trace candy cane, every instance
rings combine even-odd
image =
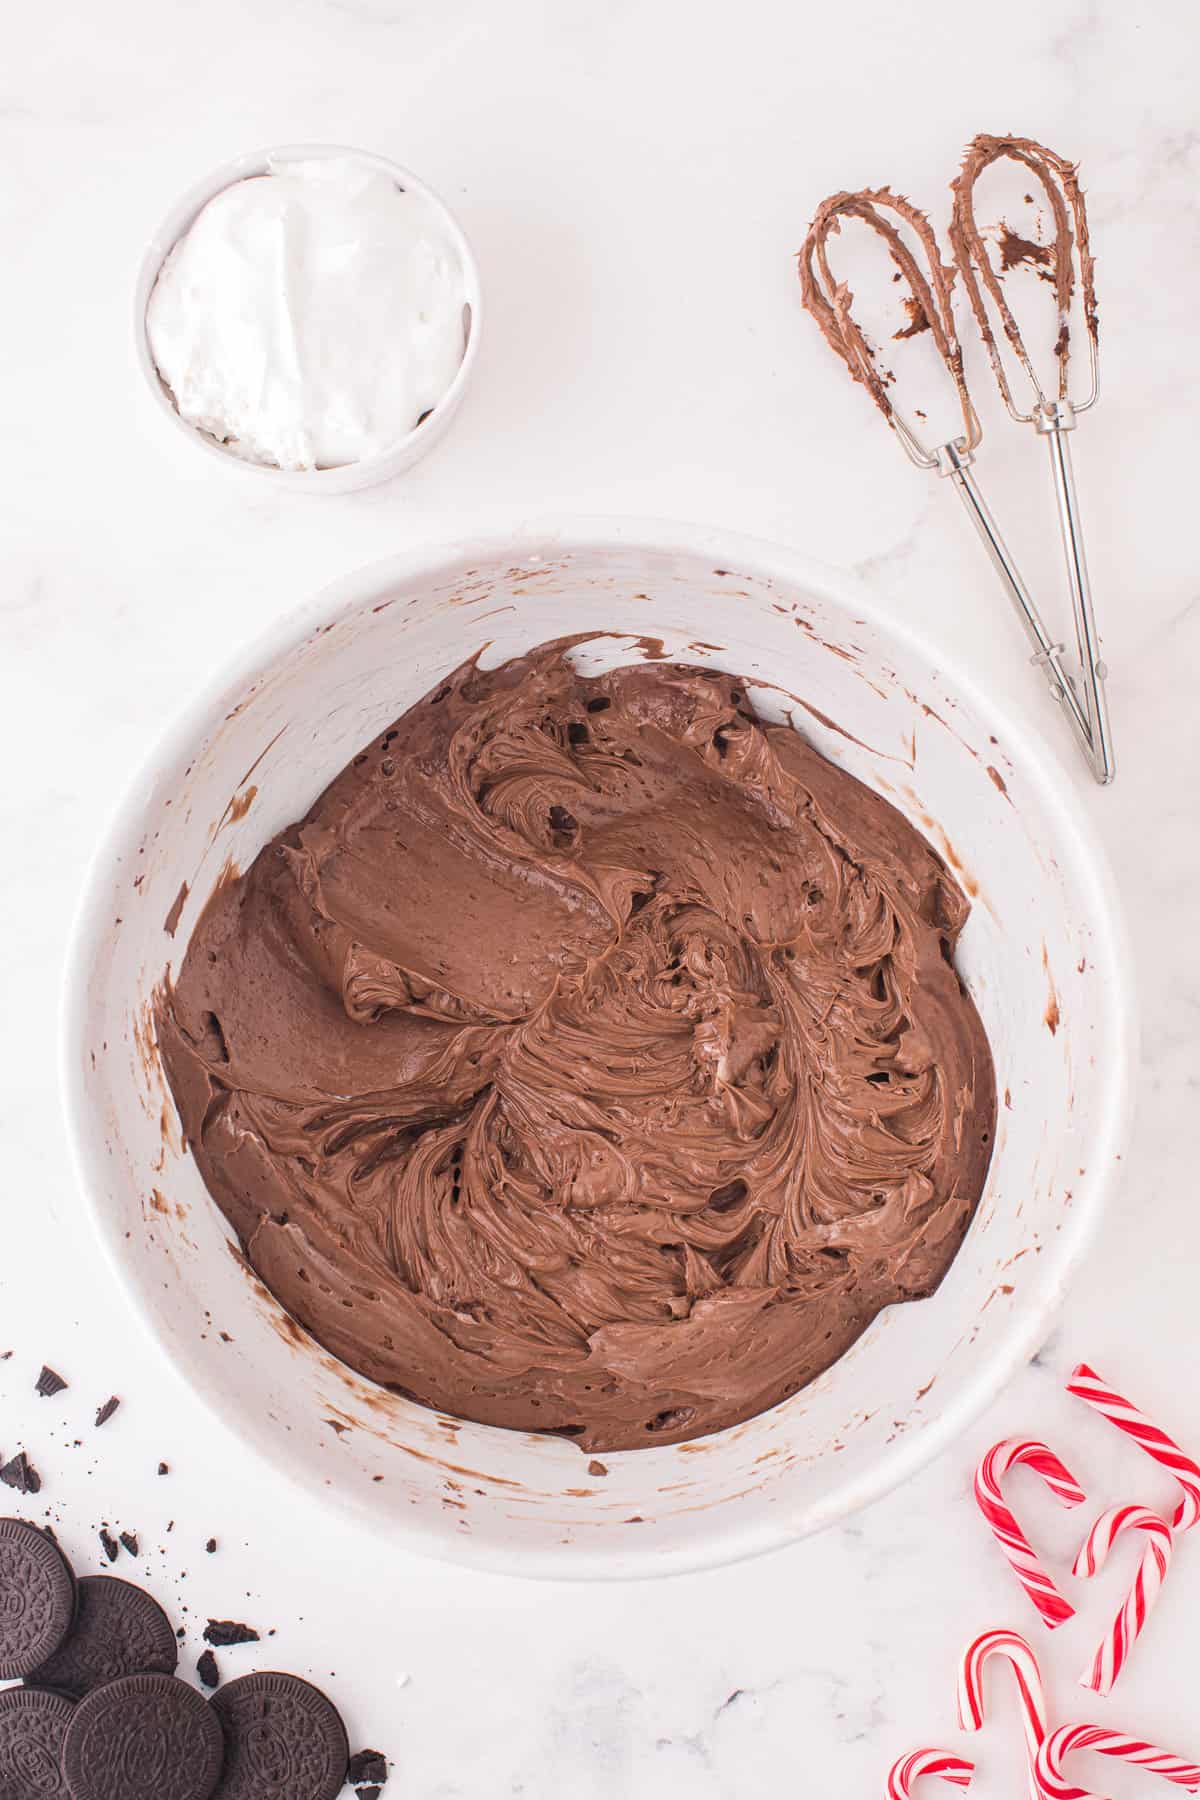
[[[1081,1363],[1074,1370],[1067,1384],[1068,1392],[1082,1399],[1140,1445],[1147,1454],[1173,1474],[1184,1494],[1170,1521],[1175,1532],[1188,1530],[1200,1520],[1200,1466],[1191,1458],[1164,1432],[1152,1423],[1127,1399],[1107,1386],[1089,1365]]]
[[[1030,1769],[1031,1800],[1042,1800],[1034,1773],[1036,1754],[1047,1733],[1047,1711],[1041,1674],[1036,1655],[1024,1637],[1011,1630],[995,1629],[983,1633],[968,1646],[961,1660],[958,1681],[958,1713],[960,1728],[968,1733],[980,1730],[984,1722],[983,1680],[986,1663],[995,1656],[1007,1662],[1012,1666],[1017,1683]]]
[[[1102,1727],[1081,1725],[1063,1727],[1050,1734],[1039,1749],[1036,1764],[1037,1778],[1046,1800],[1104,1800],[1090,1791],[1067,1782],[1061,1768],[1066,1755],[1075,1750],[1091,1749],[1154,1773],[1192,1792],[1200,1791],[1200,1767],[1142,1741]]]
[[[970,1787],[974,1771],[974,1764],[943,1750],[934,1748],[921,1748],[913,1751],[898,1759],[889,1772],[887,1784],[887,1800],[911,1800],[913,1783],[922,1776],[937,1776],[945,1782],[964,1791]]]
[[[1094,1523],[1076,1559],[1073,1574],[1083,1578],[1093,1577],[1104,1565],[1115,1543],[1127,1531],[1141,1532],[1147,1540],[1134,1583],[1112,1625],[1080,1679],[1081,1685],[1103,1695],[1110,1693],[1130,1651],[1144,1627],[1170,1565],[1174,1533],[1162,1518],[1142,1506],[1126,1505],[1109,1510]]]
[[[983,1457],[975,1474],[974,1487],[976,1501],[1009,1563],[1049,1629],[1055,1629],[1073,1616],[1074,1608],[1059,1592],[1033,1551],[1001,1493],[1000,1482],[1011,1469],[1020,1465],[1029,1466],[1064,1505],[1071,1507],[1081,1504],[1087,1497],[1064,1464],[1042,1442],[1014,1439],[995,1444]]]

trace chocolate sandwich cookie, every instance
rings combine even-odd
[[[61,1764],[63,1741],[75,1704],[61,1695],[31,1688],[15,1687],[0,1693],[0,1796],[7,1800],[71,1800]]]
[[[77,1705],[66,1732],[63,1748],[63,1766],[72,1800],[209,1800],[220,1773],[224,1748],[220,1724],[210,1706],[195,1690],[170,1676],[147,1672],[123,1677],[97,1689]]]
[[[173,1675],[178,1659],[178,1644],[167,1614],[149,1594],[135,1585],[111,1576],[84,1577],[78,1584],[78,1605],[74,1627],[64,1643],[29,1673],[30,1681],[77,1699],[122,1676],[142,1671]]]
[[[253,1673],[229,1684],[216,1695],[210,1705],[220,1719],[226,1743],[224,1770],[213,1800],[333,1800],[345,1783],[349,1758],[348,1739],[338,1711],[322,1692],[298,1677],[274,1672]]]
[[[0,1523],[0,1681],[27,1675],[60,1646],[71,1628],[76,1606],[75,1580],[69,1564],[55,1543],[39,1528],[18,1518],[1,1518]]]

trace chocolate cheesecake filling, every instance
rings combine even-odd
[[[266,1286],[327,1349],[372,1380],[463,1419],[569,1435],[589,1452],[691,1439],[747,1418],[798,1390],[841,1355],[885,1305],[930,1295],[955,1255],[984,1186],[995,1116],[994,1070],[982,1024],[952,962],[969,906],[936,853],[891,805],[817,753],[794,729],[760,720],[737,677],[659,661],[582,677],[564,639],[486,673],[468,661],[371,743],[243,875],[216,891],[194,931],[176,982],[159,995],[157,1033],[186,1136],[204,1179]]]

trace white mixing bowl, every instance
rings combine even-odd
[[[1058,764],[868,598],[785,551],[706,530],[604,521],[407,554],[352,575],[279,624],[193,707],[154,753],[99,852],[83,904],[65,999],[66,1092],[84,1192],[128,1298],[193,1391],[266,1460],[272,1474],[366,1520],[392,1541],[461,1561],[537,1576],[655,1575],[751,1555],[839,1519],[883,1492],[945,1446],[1037,1347],[1092,1228],[1125,1135],[1134,1027],[1124,939],[1109,876]],[[489,665],[564,632],[613,633],[578,652],[590,667],[635,658],[652,636],[681,659],[746,675],[761,712],[793,720],[830,757],[888,796],[940,849],[974,899],[959,962],[991,1037],[1001,1101],[986,1195],[962,1249],[936,1297],[888,1309],[833,1369],[772,1411],[706,1440],[602,1457],[603,1476],[568,1442],[453,1421],[372,1386],[320,1350],[246,1271],[181,1139],[153,1040],[151,996],[168,969],[178,967],[196,917],[225,869],[246,867],[271,835],[299,816],[360,747],[485,641]]]

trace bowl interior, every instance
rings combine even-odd
[[[79,926],[65,1044],[74,1135],[97,1225],[135,1305],[191,1386],[284,1477],[433,1553],[539,1575],[660,1573],[744,1555],[821,1526],[881,1492],[942,1446],[1036,1345],[1084,1240],[1121,1141],[1131,1027],[1118,921],[1103,864],[1074,821],[1064,776],[1039,748],[1005,730],[961,679],[948,676],[873,609],[784,553],[678,528],[623,530],[560,530],[395,560],[352,576],[251,656],[180,724],[150,761],[99,856]],[[246,1270],[181,1141],[150,1025],[153,989],[180,960],[199,911],[225,870],[243,867],[377,731],[483,643],[488,665],[567,631],[601,634],[576,653],[591,668],[660,653],[747,676],[758,709],[801,729],[830,757],[888,796],[938,847],[974,900],[959,959],[992,1041],[1001,1100],[994,1156],[983,1203],[957,1260],[934,1298],[886,1310],[845,1357],[808,1389],[764,1415],[704,1441],[604,1457],[600,1477],[569,1443],[456,1422],[373,1387],[313,1344]]]

